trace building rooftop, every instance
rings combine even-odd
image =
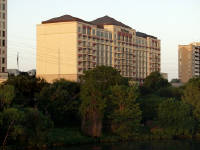
[[[76,21],[85,23],[90,24],[92,23],[83,20],[79,18],[74,17],[70,15],[64,15],[62,16],[50,19],[46,21],[43,21],[42,24],[52,23],[63,22],[67,22]]]
[[[76,17],[74,17],[70,15],[64,15],[62,16],[53,18],[42,22],[42,24],[52,23],[63,22],[69,22],[74,21],[86,23],[88,24],[95,25],[100,28],[103,28],[104,25],[114,25],[123,27],[127,28],[132,29],[130,26],[126,25],[123,23],[119,21],[118,21],[115,19],[106,15],[106,16],[98,18],[94,20],[89,22],[90,21],[86,21]],[[155,39],[157,39],[157,37],[152,36],[145,33],[140,32],[136,32],[136,36],[137,36],[145,38],[149,37]]]
[[[65,22],[76,21],[85,23],[99,26],[108,25],[114,25],[123,27],[130,28],[130,29],[132,28],[116,20],[115,19],[108,16],[105,16],[97,19],[90,22],[83,20],[79,18],[74,17],[70,15],[64,15],[62,16],[53,18],[42,22],[42,24],[53,23],[61,22]]]
[[[114,25],[123,27],[127,28],[132,29],[132,28],[124,24],[123,23],[116,20],[115,19],[110,17],[106,15],[106,16],[99,18],[95,20],[91,21],[91,23],[97,25],[97,26],[108,25]]]
[[[145,33],[140,32],[136,32],[136,36],[145,38],[149,37],[155,39],[157,39],[157,37],[152,36]]]

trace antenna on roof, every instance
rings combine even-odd
[[[17,52],[17,67],[19,71],[19,52]]]

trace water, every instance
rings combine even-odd
[[[174,140],[172,141],[159,141],[141,142],[134,142],[124,143],[110,144],[92,145],[73,146],[71,147],[63,147],[52,149],[55,150],[200,150],[200,141],[186,141],[188,140],[182,141]]]

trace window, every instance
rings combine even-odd
[[[83,46],[86,47],[86,41],[83,41]]]
[[[3,24],[3,29],[5,29],[5,25],[6,27],[5,22],[1,23]]]
[[[2,67],[2,72],[5,72],[5,67]]]
[[[5,37],[5,31],[2,31],[2,36]]]
[[[3,13],[3,19],[7,18],[5,17],[5,13]]]
[[[106,31],[105,35],[105,38],[108,38],[108,33]]]
[[[78,31],[80,34],[81,31],[81,27],[78,27]]]
[[[5,40],[2,40],[2,46],[6,47],[5,46]]]
[[[2,9],[5,10],[5,4],[2,4]]]
[[[100,31],[97,31],[97,35],[99,38],[100,35]]]
[[[87,34],[90,35],[91,35],[91,29],[89,28],[87,28]]]
[[[84,31],[81,33],[86,34],[86,28],[83,27],[82,31]]]
[[[120,40],[120,35],[118,35],[118,40]]]
[[[109,33],[109,39],[112,39],[112,33]]]
[[[92,30],[93,35],[95,35],[95,29]]]
[[[101,37],[105,36],[104,35],[103,31],[102,33],[101,31]]]
[[[5,58],[2,58],[2,64],[5,64]]]

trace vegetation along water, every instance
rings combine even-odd
[[[199,146],[199,143],[193,141],[199,139],[200,135],[200,78],[194,78],[181,87],[174,87],[158,72],[153,72],[145,79],[143,84],[139,84],[127,78],[122,77],[119,72],[111,67],[100,66],[92,70],[86,71],[80,79],[80,82],[73,82],[62,79],[57,80],[52,83],[48,83],[42,79],[26,75],[10,76],[6,82],[0,86],[0,145],[5,148],[15,146],[32,148],[30,147],[47,148],[85,144],[119,143],[130,142],[123,144],[108,144],[108,149],[123,149],[123,146],[128,149],[135,146],[139,148],[142,144],[145,150],[145,145],[149,146],[156,145],[154,141],[159,139],[158,146],[162,145],[163,141],[175,139],[189,139],[184,142],[172,141],[181,146],[186,142],[185,148],[190,144]],[[141,141],[153,141],[151,142],[143,145]],[[98,149],[105,149],[106,145],[95,148]]]

